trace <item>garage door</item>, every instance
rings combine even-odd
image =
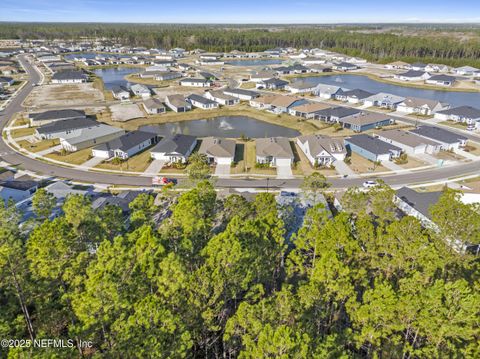
[[[277,159],[276,162],[277,166],[290,166],[291,164],[291,160],[289,159]]]

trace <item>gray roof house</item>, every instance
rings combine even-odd
[[[134,94],[134,95],[139,96],[145,99],[145,98],[149,98],[151,96],[151,92],[149,88],[147,86],[140,84],[135,84],[131,86],[130,89]]]
[[[465,146],[467,141],[467,137],[438,127],[428,126],[420,126],[415,129],[409,131],[424,138],[430,139],[441,144],[443,150],[454,150],[459,148]]]
[[[226,164],[230,165],[234,159],[236,146],[236,142],[233,140],[221,138],[213,137],[207,137],[202,140],[200,147],[198,152],[205,155],[210,163],[221,164]]]
[[[217,91],[209,91],[205,93],[205,97],[211,100],[215,101],[221,105],[228,106],[234,105],[239,103],[241,101],[236,97],[225,94],[223,91],[219,90],[215,90]]]
[[[259,138],[255,140],[256,148],[256,162],[263,164],[268,164],[273,167],[280,166],[278,165],[287,166],[291,166],[294,159],[294,155],[292,149],[289,139],[284,137],[271,137],[269,138]]]
[[[344,101],[346,101],[350,103],[361,103],[364,99],[369,97],[373,95],[373,94],[367,91],[360,89],[355,89],[351,90],[345,91],[340,92],[333,97],[337,100]]]
[[[151,149],[150,153],[152,158],[156,160],[163,160],[168,163],[177,162],[185,163],[197,144],[197,138],[193,136],[181,134],[176,134],[167,136],[161,139],[155,147]]]
[[[192,105],[188,102],[186,101],[184,96],[180,94],[176,94],[174,95],[170,95],[166,96],[165,100],[165,104],[172,110],[176,112],[186,112],[192,109]]]
[[[241,100],[244,100],[249,101],[260,96],[260,94],[259,93],[254,91],[236,88],[234,89],[230,88],[226,88],[223,92],[227,95],[235,97]]]
[[[339,123],[341,123],[344,128],[348,128],[356,132],[362,132],[371,129],[389,125],[393,123],[393,120],[388,116],[380,113],[372,112],[360,112],[341,119],[340,118]]]
[[[342,119],[359,113],[362,111],[352,108],[346,107],[332,107],[316,112],[316,119],[322,120],[328,122],[338,122]]]
[[[430,84],[442,86],[451,86],[455,83],[456,79],[455,77],[441,74],[443,75],[436,75],[432,76],[424,81],[428,84]]]
[[[374,161],[388,161],[394,158],[399,157],[402,152],[401,148],[389,143],[380,140],[380,139],[364,134],[355,135],[345,139],[345,144],[347,149],[349,153],[353,152],[369,160]]]
[[[192,104],[192,106],[203,109],[214,109],[219,107],[219,105],[217,102],[197,94],[192,94],[188,96],[187,96],[186,100]]]
[[[85,111],[81,110],[67,109],[62,110],[52,110],[39,113],[33,113],[29,115],[30,123],[33,126],[39,126],[58,121],[70,119],[85,119],[86,117]]]
[[[412,70],[407,71],[407,72],[399,74],[395,74],[393,78],[404,81],[420,81],[429,79],[431,76],[428,72]]]
[[[338,86],[334,86],[320,83],[321,84],[316,85],[313,94],[320,97],[321,98],[328,99],[333,98],[338,94],[349,90],[345,89],[342,89],[342,88]]]
[[[430,207],[436,204],[439,200],[442,194],[442,191],[430,192],[417,192],[407,187],[402,187],[396,191],[394,201],[401,211],[408,215],[416,218],[421,222],[424,227],[430,228],[434,228],[437,226],[431,221]]]
[[[469,124],[469,125],[474,124],[480,121],[480,109],[475,108],[470,106],[461,106],[437,112],[434,117],[439,119],[446,120],[450,120],[458,122],[463,122]]]
[[[278,90],[285,89],[285,87],[290,83],[287,81],[276,78],[269,78],[271,79],[264,80],[257,83],[256,88],[263,88],[273,90]]]
[[[35,136],[40,139],[49,139],[75,137],[79,134],[78,130],[92,126],[96,125],[97,123],[95,120],[87,118],[80,118],[78,119],[70,119],[57,121],[53,122],[40,126],[35,129]]]
[[[122,129],[100,123],[96,123],[98,124],[89,127],[80,129],[78,136],[70,138],[60,138],[60,143],[63,149],[70,152],[74,152],[79,150],[107,142],[123,135],[126,132]]]
[[[154,114],[158,114],[166,112],[166,109],[162,102],[158,99],[154,98],[152,98],[145,100],[142,104],[142,105],[144,109],[147,113],[152,115]]]
[[[54,83],[60,84],[61,83],[80,83],[85,82],[88,80],[88,76],[84,73],[82,71],[78,71],[66,70],[64,71],[60,71],[56,73],[52,76],[51,82]]]
[[[125,100],[130,98],[130,90],[123,86],[113,86],[111,89],[111,90],[113,97],[119,100]]]
[[[114,139],[99,145],[92,149],[92,155],[95,157],[105,158],[107,159],[113,157],[119,158],[125,160],[134,155],[157,143],[158,138],[156,134],[150,132],[138,131],[132,131]]]
[[[404,101],[406,97],[403,97],[387,93],[379,93],[364,99],[363,101],[365,105],[370,107],[374,106],[384,108],[392,109],[396,109],[397,105]]]
[[[449,104],[440,102],[435,100],[418,98],[414,97],[407,97],[404,101],[397,105],[397,111],[408,113],[413,113],[421,115],[431,115],[439,111],[446,110],[451,106]]]
[[[401,148],[405,152],[410,155],[421,154],[426,153],[431,154],[438,153],[441,148],[441,144],[437,142],[417,135],[411,132],[405,131],[398,129],[393,129],[391,130],[379,131],[376,135],[379,139],[383,141],[394,145]]]
[[[181,86],[198,87],[210,87],[212,84],[213,83],[209,80],[202,78],[187,78],[180,80],[180,82],[179,82]]]
[[[337,160],[342,161],[345,159],[347,152],[342,138],[333,138],[318,134],[314,135],[299,136],[296,140],[297,144],[313,166],[319,165],[324,166],[328,166],[332,164]]]

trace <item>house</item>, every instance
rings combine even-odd
[[[251,74],[250,73],[250,78],[249,80],[256,83],[271,79],[275,76],[275,71],[267,70],[269,71],[265,71],[255,72]]]
[[[87,82],[88,78],[88,76],[84,73],[80,71],[72,71],[67,70],[65,71],[60,71],[54,74],[51,79],[51,82],[55,84],[63,84],[82,83]]]
[[[456,74],[458,75],[465,76],[472,76],[478,73],[480,70],[476,68],[469,66],[464,66],[462,67],[455,68],[451,71]]]
[[[85,128],[79,130],[79,135],[75,137],[67,138],[60,138],[60,144],[65,151],[71,152],[75,152],[79,150],[100,144],[110,141],[114,139],[123,135],[126,132],[122,129],[107,125],[98,123],[96,125]]]
[[[0,182],[0,196],[6,204],[11,200],[16,203],[20,202],[32,196],[38,188],[38,182],[33,180],[28,176],[23,176],[16,179]]]
[[[289,83],[290,82],[286,81],[276,78],[272,78],[267,80],[261,81],[257,83],[256,88],[258,89],[262,88],[272,90],[283,90]]]
[[[0,73],[3,75],[11,75],[19,72],[17,68],[13,66],[6,65],[4,66],[0,66]]]
[[[150,98],[143,102],[142,105],[144,109],[148,114],[152,115],[164,113],[166,112],[166,108],[165,107],[160,100],[159,100],[155,98]]]
[[[15,80],[13,78],[9,77],[2,76],[1,78],[0,76],[0,86],[4,87],[8,87],[13,85],[15,82]]]
[[[426,71],[426,69],[427,65],[423,63],[414,63],[409,66],[409,67],[411,70],[418,71]]]
[[[303,64],[307,66],[310,65],[325,64],[326,60],[324,58],[312,57],[306,57],[301,60]]]
[[[178,63],[177,66],[179,70],[184,71],[188,71],[192,69],[192,68],[189,64],[183,63]]]
[[[200,60],[196,62],[198,62],[198,64],[206,66],[222,66],[226,63],[222,60],[218,59],[217,60],[211,59],[212,60],[206,59],[200,59]]]
[[[108,206],[114,206],[120,208],[123,216],[127,217],[131,211],[129,204],[135,199],[142,193],[150,193],[146,191],[124,191],[115,196],[110,194],[98,197],[92,203],[92,209],[96,211],[102,210]]]
[[[154,76],[153,76],[156,81],[167,81],[179,78],[183,77],[181,76],[183,75],[179,72],[169,71],[160,71],[162,72],[155,73]]]
[[[256,98],[260,96],[261,95],[257,92],[248,90],[227,88],[223,92],[224,94],[235,97],[241,100],[248,101],[249,101]]]
[[[393,123],[393,120],[389,117],[383,114],[370,112],[361,112],[345,117],[339,120],[343,127],[350,129],[355,132],[362,132],[371,129],[389,125]]]
[[[249,101],[249,105],[254,108],[264,110],[268,110],[272,108],[271,103],[272,105],[273,100],[277,98],[277,95],[265,95],[260,97],[253,99]]]
[[[425,68],[424,70],[428,72],[440,72],[445,73],[450,71],[450,67],[446,65],[440,64],[428,64]]]
[[[475,108],[470,106],[461,106],[437,112],[434,116],[436,119],[445,120],[450,120],[458,122],[466,123],[468,125],[477,124],[477,127],[480,127],[480,109]]]
[[[175,94],[177,95],[167,95],[165,99],[165,104],[172,110],[176,112],[186,112],[192,109],[192,107],[190,103],[185,100],[184,96],[180,94]]]
[[[321,84],[316,85],[314,91],[313,89],[313,94],[323,99],[329,99],[334,98],[340,93],[347,90],[337,86],[333,86],[319,83]]]
[[[434,75],[424,81],[428,84],[429,84],[441,86],[451,86],[455,83],[456,79],[455,77],[441,74],[443,75]]]
[[[237,98],[229,95],[226,95],[223,91],[219,90],[215,90],[217,91],[210,91],[206,92],[204,96],[209,99],[214,101],[221,105],[228,106],[230,106],[238,104],[241,101]]]
[[[313,93],[317,87],[317,86],[310,82],[299,80],[301,81],[296,81],[286,86],[285,85],[285,89],[289,91],[293,94],[307,93]]]
[[[335,99],[338,100],[342,101],[357,104],[355,103],[360,103],[365,99],[372,96],[373,94],[367,91],[366,91],[359,89],[355,89],[353,90],[343,91],[338,93],[335,95]]]
[[[207,137],[202,140],[198,153],[203,154],[207,157],[209,163],[220,164],[225,164],[230,165],[234,160],[235,155],[236,143],[234,140],[227,139],[214,137]]]
[[[311,72],[311,68],[310,70],[309,68],[299,64],[294,64],[296,65],[288,66],[281,66],[274,69],[276,74],[279,75],[299,74]]]
[[[208,80],[212,82],[218,80],[218,78],[213,74],[209,72],[202,71],[198,71],[198,74],[200,77],[201,78]]]
[[[286,96],[279,95],[274,97],[270,104],[270,110],[275,113],[286,113],[292,107],[307,103],[309,102],[307,100],[292,96]]]
[[[407,113],[412,113],[427,116],[432,115],[435,113],[449,108],[451,105],[434,100],[417,98],[413,97],[407,97],[404,101],[397,105],[397,111]]]
[[[180,80],[180,86],[197,87],[211,87],[212,83],[211,81],[206,79],[200,78],[187,78]]]
[[[458,149],[465,146],[467,141],[467,137],[461,135],[438,127],[426,126],[420,126],[415,129],[409,131],[424,138],[430,139],[441,144],[441,150],[453,150]]]
[[[394,77],[395,79],[403,81],[421,81],[429,79],[431,76],[428,72],[412,70],[399,74],[395,74]]]
[[[40,126],[54,122],[63,120],[78,119],[86,119],[86,115],[83,110],[66,109],[62,110],[52,110],[39,113],[33,113],[29,115],[30,123],[31,126]]]
[[[112,94],[115,99],[122,100],[126,100],[130,98],[130,92],[126,87],[122,86],[113,86],[111,90]]]
[[[409,66],[409,64],[405,62],[401,61],[396,61],[385,65],[384,67],[387,69],[407,69]]]
[[[365,106],[371,107],[375,106],[376,107],[391,109],[396,109],[397,105],[404,101],[406,97],[397,96],[392,94],[384,93],[379,93],[364,99],[363,102]]]
[[[350,63],[346,62],[342,62],[334,64],[333,64],[332,68],[335,70],[340,71],[344,71],[344,72],[348,71],[352,71],[358,69],[359,67],[355,64]]]
[[[92,149],[92,156],[107,159],[113,157],[125,160],[134,155],[157,143],[158,138],[156,134],[150,132],[140,131],[132,131],[114,139],[99,145]]]
[[[181,134],[174,134],[176,135],[167,136],[161,139],[155,147],[151,149],[150,153],[152,158],[156,160],[163,160],[169,163],[185,163],[197,144],[197,137]]]
[[[192,94],[188,96],[187,96],[186,100],[192,104],[192,106],[203,109],[215,109],[219,107],[219,104],[215,101],[209,99],[205,97],[201,96],[197,94]]]
[[[56,121],[40,126],[35,129],[34,135],[38,138],[43,140],[48,139],[65,138],[74,137],[78,136],[81,129],[96,125],[98,122],[92,119],[86,118],[80,118],[78,119],[71,119]]]
[[[396,146],[403,149],[401,150],[409,155],[424,154],[425,153],[430,154],[434,154],[439,152],[441,148],[441,144],[437,142],[417,135],[411,132],[405,131],[398,129],[393,129],[391,130],[381,131],[375,134],[376,137],[385,142]]]
[[[364,134],[355,135],[345,139],[345,145],[349,153],[355,153],[367,159],[375,162],[378,161],[389,161],[393,158],[396,158],[400,156],[402,152],[401,148],[389,143],[380,140],[380,139]]]
[[[134,94],[136,96],[143,97],[141,98],[146,99],[150,97],[151,96],[151,92],[149,88],[147,86],[140,84],[133,84],[130,89]]]
[[[296,139],[297,144],[313,166],[330,166],[336,161],[344,161],[346,154],[346,150],[343,139],[329,137],[321,135],[308,135],[306,136],[301,136]]]
[[[301,104],[297,106],[290,107],[288,111],[290,115],[295,116],[301,117],[307,119],[318,119],[317,114],[320,110],[321,111],[331,107],[328,105],[316,102],[306,102],[308,103]]]
[[[345,107],[331,107],[323,110],[317,111],[314,118],[320,120],[327,122],[340,122],[341,119],[360,113],[361,111],[353,108]]]
[[[294,156],[289,139],[284,137],[272,137],[268,138],[259,138],[255,140],[256,148],[256,162],[262,164],[267,164],[273,167],[280,166],[291,166],[294,160]]]
[[[432,229],[436,227],[431,218],[430,207],[436,204],[439,200],[442,194],[442,191],[428,192],[418,192],[405,186],[396,191],[394,198],[394,202],[400,210],[407,215],[412,216],[418,219],[424,227]]]

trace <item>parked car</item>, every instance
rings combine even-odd
[[[152,180],[152,185],[164,186],[167,185],[171,184],[175,185],[177,184],[177,180],[173,178],[161,177],[153,177]]]
[[[374,187],[379,184],[375,181],[371,180],[366,180],[368,181],[363,182],[363,187],[366,188],[370,188]]]
[[[475,125],[468,125],[466,128],[467,131],[474,131],[475,129]]]

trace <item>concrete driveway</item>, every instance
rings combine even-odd
[[[215,170],[215,176],[222,177],[228,177],[230,176],[230,172],[231,166],[230,164],[217,164]]]
[[[351,177],[354,178],[359,176],[343,161],[338,160],[334,162],[334,165],[336,170],[339,175]]]
[[[277,164],[276,170],[277,168],[277,179],[286,179],[293,178],[293,175],[292,170],[290,165]]]
[[[87,168],[91,168],[96,166],[106,159],[99,157],[92,157],[92,158],[83,163],[80,167]]]
[[[62,147],[61,145],[57,145],[55,146],[54,146],[45,150],[43,150],[35,153],[38,154],[36,155],[42,156],[58,151],[59,151],[63,148]]]
[[[148,176],[157,175],[161,170],[165,164],[167,162],[164,160],[153,160],[146,170],[144,172],[142,175],[143,176]]]

